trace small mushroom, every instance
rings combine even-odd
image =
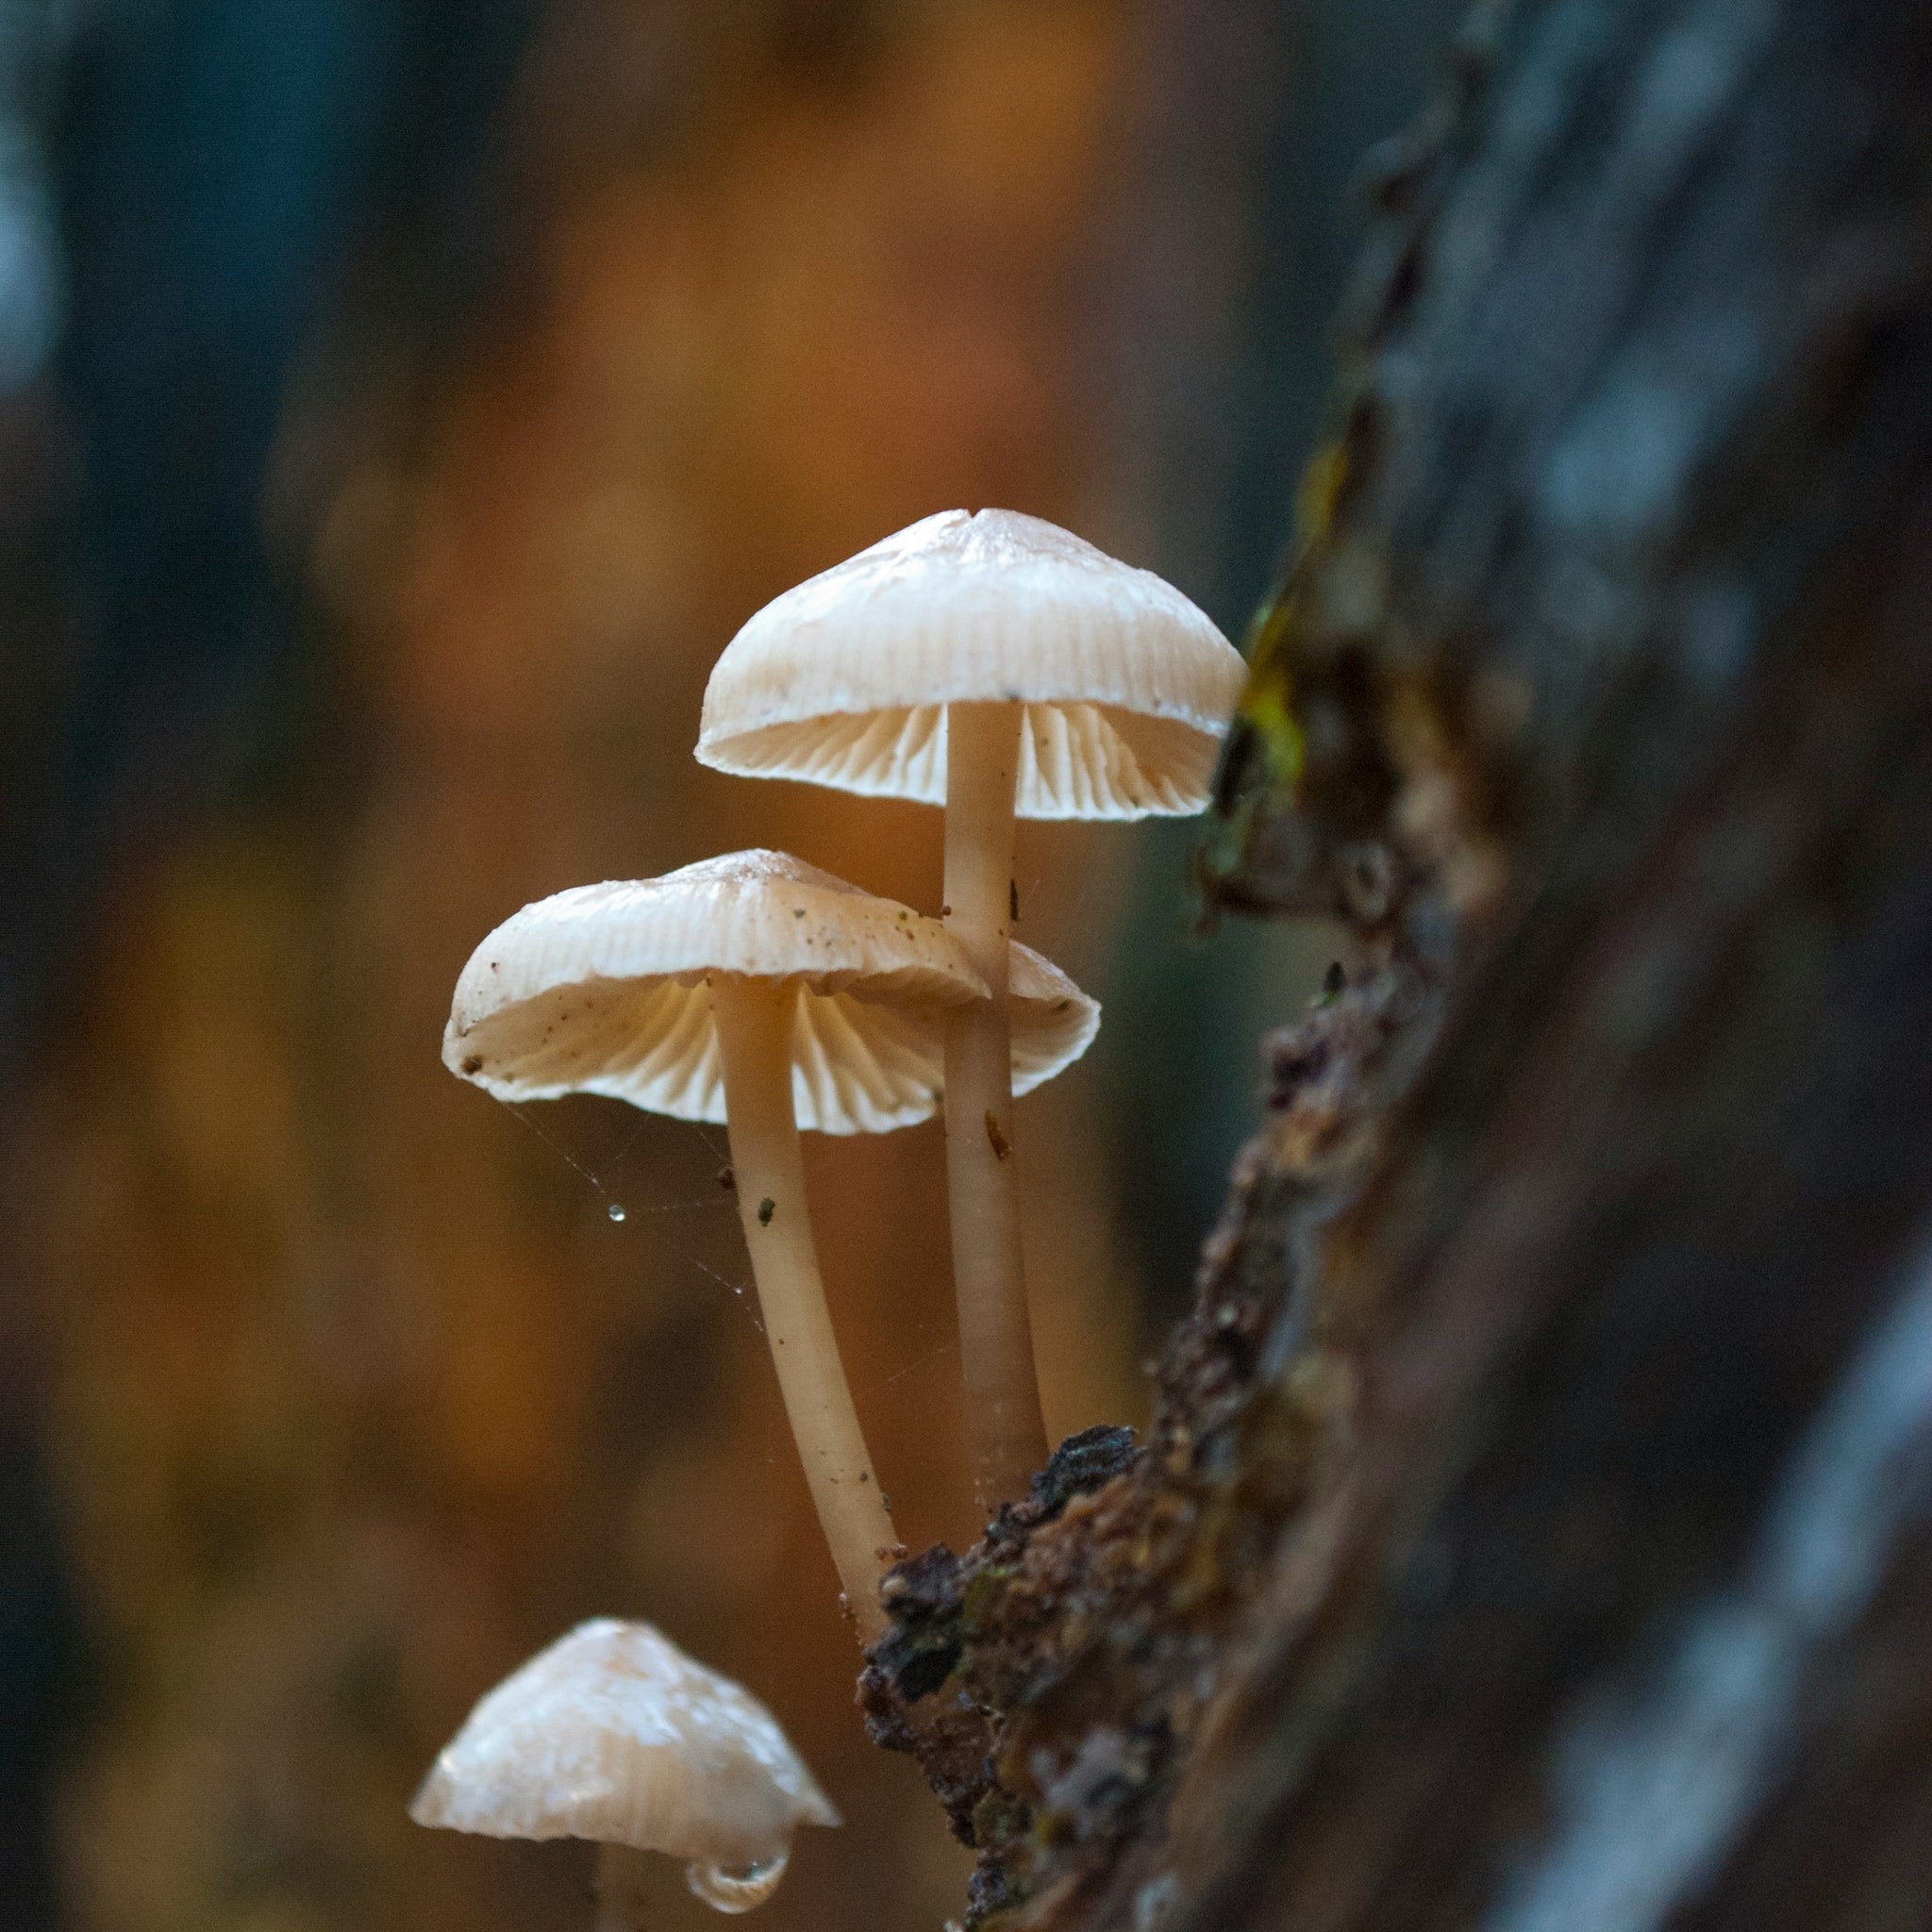
[[[439,1757],[409,1807],[415,1823],[496,1837],[535,1840],[572,1837],[683,1858],[691,1890],[722,1911],[744,1912],[770,1895],[785,1870],[794,1831],[802,1823],[833,1827],[841,1822],[772,1714],[741,1686],[693,1660],[648,1624],[600,1618],[580,1624],[486,1694]]]
[[[946,1048],[947,1138],[953,1242],[968,1422],[980,1496],[988,1505],[1021,1495],[1046,1453],[1025,1301],[1008,1081],[1007,941],[1013,914],[1014,820],[1193,814],[1207,804],[1218,748],[1245,681],[1245,663],[1204,613],[1158,575],[1121,563],[1065,530],[1029,516],[995,509],[933,515],[785,593],[751,618],[716,662],[706,691],[696,758],[730,774],[791,778],[942,805],[946,813],[942,915],[992,995],[953,1012]]]
[[[692,865],[656,880],[582,886],[525,908],[484,940],[459,976],[443,1045],[444,1064],[507,1102],[599,1092],[659,1113],[726,1124],[732,1181],[778,1378],[819,1518],[863,1641],[886,1627],[876,1585],[897,1540],[858,1424],[824,1300],[806,1199],[799,1128],[842,1133],[889,1131],[930,1117],[943,1083],[942,1013],[984,999],[984,984],[942,925],[779,853],[753,850]],[[1014,948],[1013,1082],[1021,1091],[1053,1075],[1085,1050],[1098,1025],[1098,1006],[1039,955]]]

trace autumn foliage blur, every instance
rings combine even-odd
[[[800,788],[726,781],[690,758],[706,671],[738,623],[788,585],[933,509],[999,504],[1050,517],[1172,575],[1234,629],[1264,579],[1268,543],[1212,535],[1278,528],[1320,336],[1290,327],[1289,401],[1258,427],[1241,419],[1264,175],[1291,63],[1269,8],[1074,0],[861,6],[562,0],[492,10],[467,51],[422,10],[411,77],[380,115],[343,80],[341,116],[430,132],[370,139],[352,210],[303,259],[316,291],[279,317],[259,459],[235,488],[262,562],[239,634],[282,639],[278,670],[193,651],[196,598],[225,569],[220,505],[171,524],[176,600],[117,599],[111,469],[97,462],[113,353],[169,429],[123,492],[146,514],[237,427],[217,405],[253,376],[246,300],[199,344],[208,387],[90,321],[113,307],[110,137],[159,25],[103,8],[54,146],[73,205],[72,349],[7,406],[8,609],[56,670],[6,660],[9,774],[8,858],[30,912],[10,941],[6,1136],[8,1414],[25,1417],[71,1598],[54,1802],[59,1924],[108,1932],[221,1926],[525,1932],[587,1924],[588,1857],[417,1831],[403,1806],[436,1748],[489,1683],[583,1615],[642,1615],[772,1705],[849,1820],[805,1843],[766,1924],[934,1924],[957,1907],[964,1865],[910,1766],[868,1749],[850,1702],[855,1656],[771,1380],[715,1134],[585,1101],[511,1113],[446,1075],[436,1051],[457,968],[488,927],[540,893],[767,843],[929,909],[939,875],[936,814]],[[1171,1308],[1250,1086],[1253,953],[1188,953],[1179,841],[1118,827],[1024,827],[1021,934],[1110,1003],[1095,1054],[1021,1110],[1036,1327],[1050,1431],[1141,1418],[1144,1294]],[[972,1534],[959,1451],[938,1126],[808,1148],[822,1250],[858,1406],[909,1541]],[[83,719],[99,664],[101,730],[68,734],[114,781],[89,806],[46,721]],[[139,325],[164,342],[214,271],[187,253]],[[1322,958],[1274,954],[1260,1008],[1288,1011]],[[704,1923],[667,1870],[652,1924]],[[196,46],[247,34],[208,7]]]

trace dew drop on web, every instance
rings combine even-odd
[[[615,1224],[623,1224],[626,1219],[626,1211],[623,1205],[613,1201],[608,1206],[607,1210],[609,1221]]]
[[[722,1912],[736,1914],[747,1911],[765,1901],[774,1892],[789,1863],[789,1850],[767,1861],[731,1870],[711,1863],[694,1862],[686,1867],[686,1878],[691,1890],[699,1898]]]

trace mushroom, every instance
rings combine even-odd
[[[931,1116],[942,1083],[941,1012],[984,998],[984,983],[942,925],[778,852],[748,851],[694,864],[656,880],[582,886],[525,908],[482,941],[459,976],[442,1048],[446,1065],[506,1102],[587,1092],[609,1095],[656,1112],[726,1124],[739,1207],[774,1365],[822,1527],[864,1642],[885,1629],[876,1581],[897,1541],[857,1422],[824,1300],[807,1208],[799,1128],[841,1134],[888,1131]],[[1015,1014],[1012,1079],[1021,1091],[1051,1076],[1082,1053],[1098,1026],[1098,1007],[1046,960],[1017,946],[1011,970]]]
[[[836,1827],[841,1821],[770,1712],[741,1686],[693,1660],[649,1624],[599,1618],[579,1624],[486,1694],[441,1754],[409,1807],[415,1823],[502,1838],[539,1840],[572,1837],[681,1857],[692,1891],[722,1911],[745,1912],[770,1895],[785,1871],[794,1832],[801,1824]]]
[[[942,917],[991,990],[991,1000],[953,1010],[946,1047],[946,1120],[953,1243],[968,1423],[980,1497],[988,1505],[1020,1496],[1046,1452],[1025,1301],[1008,1070],[1006,943],[1018,899],[1012,872],[1015,817],[1114,819],[1195,813],[1207,804],[1218,748],[1245,680],[1245,662],[1201,610],[1159,577],[1119,562],[1063,529],[1029,516],[998,509],[933,515],[787,592],[750,618],[717,660],[706,690],[696,758],[717,769],[943,805],[946,814]]]

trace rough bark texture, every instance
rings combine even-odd
[[[983,1849],[972,1914],[1011,1926],[1500,1932],[1888,1932],[1932,1924],[1932,14],[1886,0],[1530,0],[1479,11],[1439,113],[1378,170],[1382,212],[1349,323],[1338,440],[1312,469],[1296,559],[1262,625],[1205,873],[1211,898],[1250,911],[1339,911],[1360,933],[1372,968],[1270,1042],[1274,1102],[1204,1262],[1194,1314],[1170,1346],[1149,1444],[1079,1442],[973,1553],[907,1565],[865,1690],[880,1735],[922,1753],[960,1830]]]

